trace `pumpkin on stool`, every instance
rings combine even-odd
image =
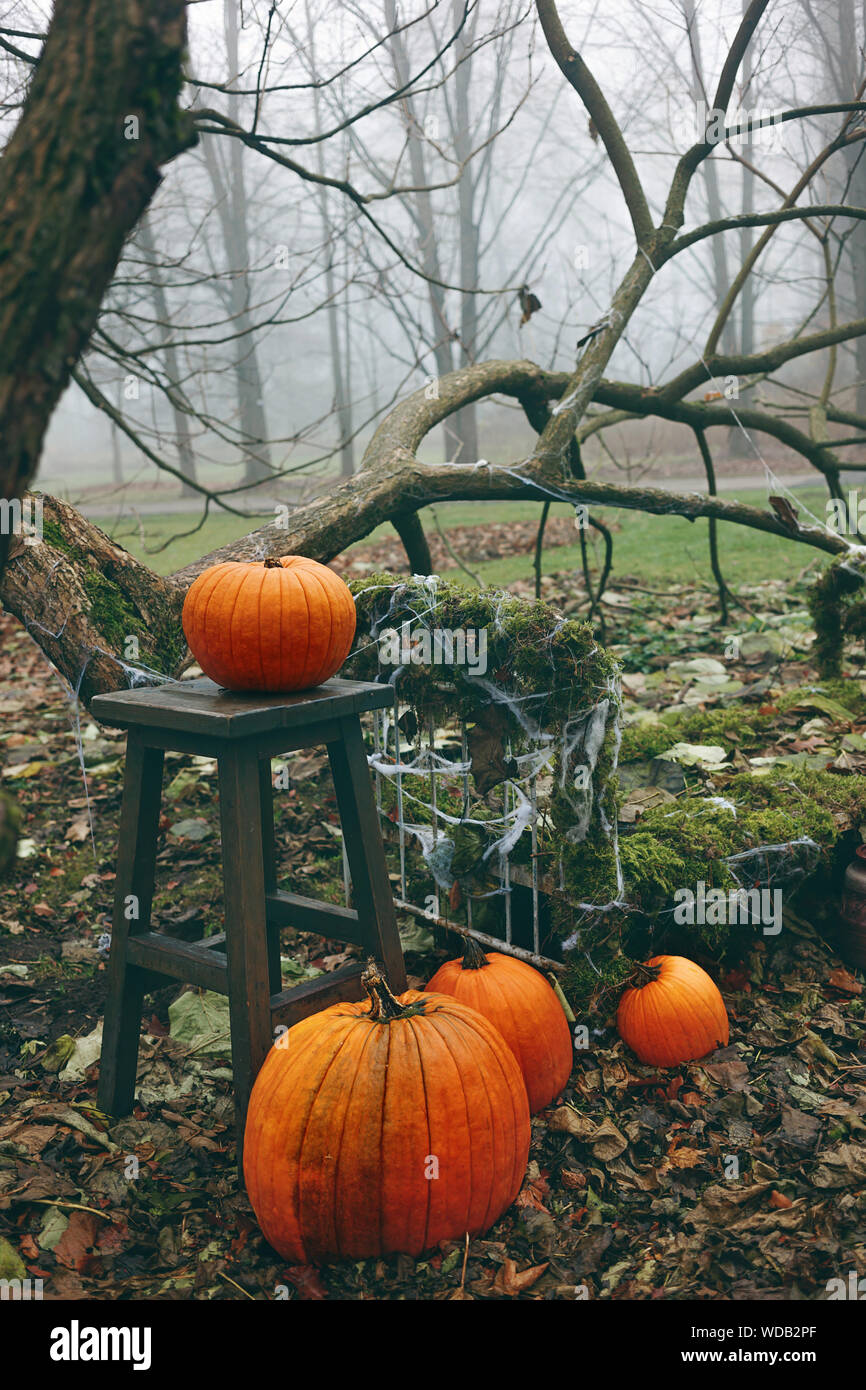
[[[539,972],[519,959],[497,952],[483,953],[472,937],[466,937],[463,957],[445,963],[428,983],[427,989],[451,994],[461,1003],[477,1010],[497,1028],[513,1052],[523,1073],[532,1115],[544,1108],[562,1092],[571,1073],[573,1056],[571,1032],[562,1007],[553,989]]]
[[[356,620],[354,600],[344,580],[326,566],[304,556],[285,556],[258,562],[226,562],[210,567],[197,577],[187,593],[182,610],[182,623],[187,642],[202,671],[219,685],[234,691],[289,692],[313,688],[330,678],[346,660],[354,637]]]
[[[244,1174],[249,1197],[266,1240],[292,1264],[320,1263],[329,1258],[364,1258],[400,1252],[415,1256],[443,1240],[485,1232],[516,1199],[529,1155],[530,1127],[526,1093],[517,1062],[499,1034],[483,1017],[447,996],[409,991],[395,999],[378,970],[370,966],[361,977],[371,998],[363,1003],[339,1003],[296,1024],[269,1053],[252,1089],[244,1140]]]

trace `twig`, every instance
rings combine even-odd
[[[218,1276],[222,1278],[234,1287],[246,1297],[252,1301],[256,1301],[253,1295],[251,1294],[222,1271],[217,1271]]]
[[[27,1199],[25,1196],[24,1200],[36,1204],[42,1204],[60,1208],[69,1209],[80,1210],[94,1214],[104,1220],[111,1222],[111,1216],[97,1209],[82,1204],[52,1199]]]
[[[437,531],[444,544],[447,551],[455,562],[480,588],[484,587],[483,582],[478,575],[471,570],[454,550],[445,533],[439,521],[435,508],[431,506],[428,510],[431,514]]]

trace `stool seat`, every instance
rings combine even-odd
[[[359,947],[382,964],[396,993],[406,989],[406,977],[378,817],[360,725],[360,713],[394,705],[393,687],[334,678],[312,690],[290,694],[229,692],[205,678],[94,696],[90,712],[104,723],[127,729],[127,751],[121,811],[98,1104],[107,1115],[127,1115],[133,1106],[143,994],[170,977],[229,996],[239,1167],[242,1176],[243,1129],[251,1087],[277,1032],[333,1002],[362,999],[362,959],[292,989],[282,989],[278,930],[288,926]],[[225,931],[198,942],[182,941],[150,929],[165,750],[215,757],[218,763]],[[327,748],[352,886],[352,909],[277,888],[271,757],[318,745]]]
[[[144,725],[153,730],[172,730],[229,739],[304,727],[319,720],[337,718],[392,706],[394,702],[393,688],[382,684],[333,678],[316,688],[302,692],[275,694],[227,691],[206,677],[193,680],[167,683],[156,687],[134,688],[95,696],[91,703],[91,713],[109,726],[127,728],[133,725]]]

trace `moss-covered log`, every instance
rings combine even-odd
[[[837,678],[841,673],[846,640],[857,639],[862,643],[866,640],[866,555],[861,548],[846,556],[842,556],[823,571],[810,588],[808,602],[816,633],[813,655],[820,673],[826,678]]]
[[[28,632],[86,705],[95,693],[131,685],[137,679],[148,680],[147,671],[168,676],[179,675],[187,650],[180,623],[183,589],[154,574],[67,503],[46,496],[42,500],[41,539],[31,543],[14,536],[0,592],[4,606],[21,620]]]

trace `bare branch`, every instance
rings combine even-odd
[[[654,227],[646,197],[633,159],[614,115],[598,83],[580,55],[573,49],[564,31],[554,0],[536,0],[536,7],[544,34],[552,55],[566,78],[578,94],[595,126],[609,156],[629,211],[636,240],[640,247],[653,237]]]

